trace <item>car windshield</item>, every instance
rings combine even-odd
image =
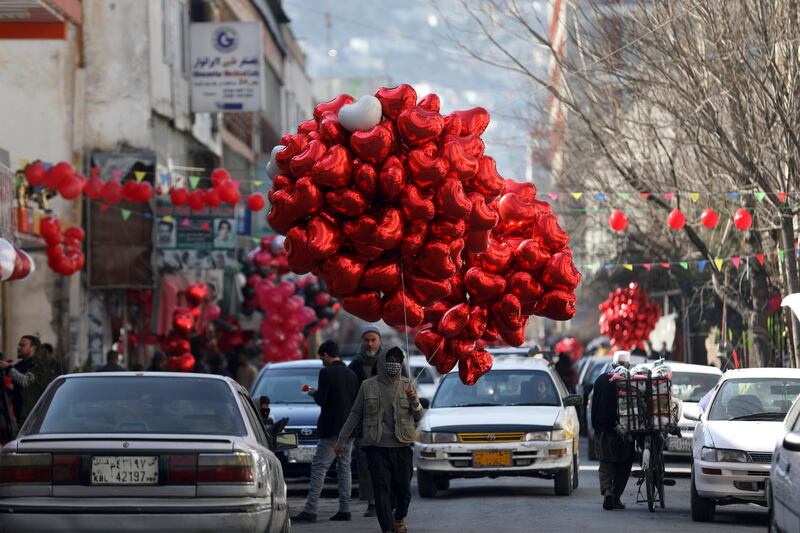
[[[744,378],[724,381],[715,397],[708,416],[708,420],[783,420],[793,402],[800,392],[800,379],[774,378]]]
[[[720,375],[707,373],[685,372],[673,372],[671,392],[673,397],[685,402],[699,402],[708,391],[719,381]]]
[[[36,418],[27,434],[88,433],[184,434],[201,435],[247,435],[239,408],[228,384],[216,379],[137,376],[66,378],[57,383],[53,392],[48,395],[44,409]]]
[[[252,393],[253,399],[265,395],[269,397],[272,404],[279,403],[290,403],[313,404],[315,400],[303,390],[304,384],[316,389],[318,382],[318,377],[321,367],[311,367],[307,368],[288,368],[284,369],[274,368],[268,368],[256,385]]]
[[[515,405],[540,405],[557,406],[561,404],[555,385],[547,372],[530,370],[492,370],[482,377],[475,385],[470,386],[462,384],[457,374],[451,373],[444,377],[441,381],[431,408]]]
[[[434,380],[432,375],[427,367],[417,366],[412,366],[411,368],[414,378],[418,384],[434,384]]]

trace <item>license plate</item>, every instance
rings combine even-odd
[[[498,450],[496,451],[482,451],[473,453],[473,467],[488,467],[511,466],[512,462],[512,456],[511,451]]]
[[[316,453],[316,447],[312,446],[300,446],[300,447],[288,450],[288,458],[289,462],[296,463],[311,463],[313,460]]]
[[[92,456],[91,481],[93,485],[153,485],[158,483],[158,457],[152,456]]]
[[[670,437],[667,442],[667,450],[674,452],[691,452],[692,448],[692,442],[690,439],[675,437]]]

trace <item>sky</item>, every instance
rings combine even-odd
[[[441,97],[443,114],[453,110],[482,106],[492,114],[492,121],[483,138],[487,146],[486,153],[497,159],[499,172],[505,177],[522,181],[525,177],[528,122],[520,119],[526,108],[525,98],[530,90],[522,77],[481,63],[469,57],[447,38],[448,32],[443,16],[456,20],[459,16],[457,4],[451,0],[406,0],[402,2],[383,0],[284,0],[283,5],[292,21],[291,27],[308,57],[307,69],[311,79],[387,75],[396,83],[410,83],[420,96],[434,91]],[[326,29],[325,12],[330,13],[331,30]],[[540,56],[532,55],[534,62],[544,64]],[[536,7],[543,3],[531,2]]]

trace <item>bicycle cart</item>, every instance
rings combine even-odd
[[[618,411],[620,428],[634,440],[641,467],[640,471],[632,473],[638,479],[637,503],[647,503],[649,511],[654,513],[657,503],[663,509],[665,505],[664,485],[675,485],[675,480],[666,479],[663,454],[667,433],[680,434],[673,418],[671,391],[671,381],[668,376],[653,377],[649,373],[635,375],[615,380],[618,394]]]

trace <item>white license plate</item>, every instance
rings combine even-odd
[[[93,485],[153,485],[158,483],[158,457],[150,456],[92,456],[91,481]]]
[[[313,460],[316,453],[316,447],[312,446],[300,446],[300,447],[288,450],[288,458],[289,462],[294,463],[311,463]]]
[[[667,449],[672,452],[685,452],[687,453],[692,451],[692,440],[685,438],[673,437],[669,437],[667,444]]]

